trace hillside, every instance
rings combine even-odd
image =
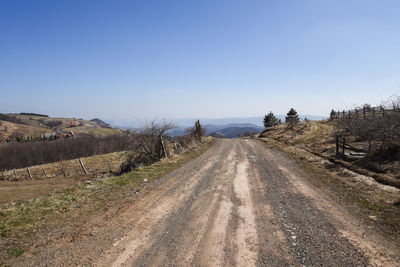
[[[40,136],[43,134],[52,132],[50,131],[52,130],[46,127],[31,126],[17,123],[13,122],[5,121],[0,120],[0,141],[9,139],[13,139],[17,136]]]
[[[98,123],[97,124],[101,126],[99,127],[106,128],[112,128],[112,126],[100,119],[96,118],[89,120],[92,122]]]
[[[270,130],[263,131],[260,135],[261,139],[271,144],[281,147],[286,147],[294,154],[298,154],[302,157],[309,157],[302,152],[307,152],[343,166],[351,170],[367,176],[372,177],[380,183],[392,185],[400,188],[400,166],[398,161],[384,160],[377,160],[374,158],[367,158],[360,157],[358,153],[353,152],[346,148],[344,156],[339,159],[335,158],[336,148],[335,137],[337,134],[341,135],[341,139],[345,136],[347,145],[362,150],[368,149],[368,141],[362,140],[343,130],[338,122],[332,121],[310,121],[302,122],[292,128],[287,128],[287,124],[282,124]],[[342,149],[340,146],[340,153],[342,153]]]
[[[0,141],[9,139],[14,140],[18,137],[21,138],[37,138],[43,135],[41,134],[66,133],[72,131],[76,134],[83,134],[106,135],[118,133],[122,130],[115,128],[98,119],[91,121],[73,118],[53,118],[37,114],[0,114]]]
[[[212,132],[210,132],[209,128],[206,127],[209,136],[224,138],[235,138],[241,136],[242,136],[247,133],[249,133],[252,135],[262,132],[262,128],[254,125],[255,126],[230,126],[230,125],[218,129]]]

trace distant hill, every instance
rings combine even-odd
[[[96,118],[92,119],[89,121],[97,123],[99,125],[103,128],[112,128],[112,126],[100,119]]]
[[[256,117],[247,117],[225,118],[199,118],[202,125],[223,125],[225,126],[233,124],[243,124],[247,123],[261,127],[263,127],[263,116],[258,116]],[[127,129],[131,129],[140,128],[143,124],[143,120],[137,119],[129,119],[115,118],[106,120],[109,124],[119,128]],[[182,118],[178,119],[171,119],[169,120],[179,127],[173,132],[179,133],[178,135],[184,132],[184,128],[193,127],[195,122],[198,118]],[[300,120],[304,120],[305,117],[309,120],[323,120],[329,117],[326,116],[305,115],[299,115]],[[276,115],[276,117],[284,122],[286,115]]]
[[[45,115],[33,113],[7,114],[0,114],[0,141],[9,139],[14,140],[18,137],[31,137],[35,138],[47,133],[50,134],[56,131],[67,133],[72,130],[76,134],[82,134],[107,135],[121,132],[122,130],[114,128],[97,118],[96,121],[91,121],[73,118],[52,118]]]
[[[204,125],[204,127],[206,131],[206,135],[211,135],[211,134],[222,130],[228,128],[245,128],[254,129],[254,131],[259,132],[261,132],[263,129],[264,128],[257,125],[249,123],[231,123],[233,124],[221,125],[216,125],[210,124]]]
[[[246,132],[252,133],[254,134],[262,132],[263,128],[253,124],[244,123],[242,124],[231,124],[224,126],[208,125],[204,128],[206,128],[206,135],[213,136],[213,137],[230,138],[234,138],[239,136],[243,136]]]
[[[220,137],[233,138],[238,136],[238,134],[244,135],[242,134],[247,131],[260,133],[263,129],[263,127],[258,126],[254,124],[248,123],[231,123],[233,124],[221,125],[207,124],[203,126],[205,130],[205,134],[208,136]],[[189,127],[179,127],[174,130],[169,132],[170,135],[174,137],[186,134]]]

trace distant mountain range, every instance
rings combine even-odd
[[[199,119],[206,130],[206,135],[209,135],[219,137],[232,138],[242,135],[246,132],[258,133],[263,130],[263,116],[258,117],[234,118]],[[194,126],[196,119],[172,119],[171,121],[178,127],[169,133],[172,136],[179,136],[185,134],[187,129]],[[139,120],[119,119],[121,120],[106,120],[107,123],[119,128],[128,129],[139,129],[143,126],[143,122]],[[299,115],[299,119],[304,120],[304,118],[311,120],[322,120],[328,118],[323,116],[305,115]],[[285,120],[285,115],[276,115],[277,119]]]
[[[239,124],[237,123],[243,124],[247,123],[261,127],[263,127],[263,116],[256,117],[247,117],[239,118],[241,117],[231,118],[200,118],[201,125],[222,125]],[[140,128],[144,124],[143,120],[137,119],[108,119],[110,120],[105,120],[107,123],[116,127],[126,129],[136,129]],[[181,119],[173,119],[167,120],[176,124],[180,128],[185,128],[192,127],[197,119],[195,118],[183,118]],[[299,119],[304,120],[304,118],[311,120],[322,120],[327,118],[326,116],[304,115],[299,115]],[[286,115],[276,115],[277,118],[284,121]]]
[[[221,125],[207,124],[203,126],[205,130],[205,134],[208,136],[220,137],[231,138],[237,137],[238,135],[242,136],[245,132],[258,133],[262,131],[263,127],[258,126],[254,124],[248,123],[232,123],[234,124]],[[178,127],[178,128],[170,132],[170,136],[177,136],[184,135],[187,131],[185,130],[189,127]]]
[[[255,134],[260,133],[263,129],[264,128],[253,124],[243,123],[245,124],[231,124],[223,126],[209,125],[205,125],[206,131],[206,135],[212,136],[215,137],[230,138],[234,138],[239,136],[243,136],[246,132],[248,133]],[[210,129],[212,129],[215,131],[210,131]]]

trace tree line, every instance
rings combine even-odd
[[[85,135],[78,138],[59,139],[52,141],[41,141],[21,143],[11,143],[0,146],[0,170],[20,168],[71,159],[115,152],[125,150],[136,139],[135,136],[126,134],[119,134],[117,135],[111,135],[103,137],[98,137],[91,135]]]

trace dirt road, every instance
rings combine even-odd
[[[138,266],[288,266],[348,266],[381,265],[394,266],[399,262],[398,248],[367,227],[321,189],[316,188],[307,182],[306,175],[295,162],[280,152],[269,148],[261,142],[254,140],[232,139],[234,140],[220,140],[203,155],[149,186],[134,202],[115,218],[109,218],[108,225],[95,230],[92,235],[67,246],[58,247],[35,259],[36,263],[53,265]]]

